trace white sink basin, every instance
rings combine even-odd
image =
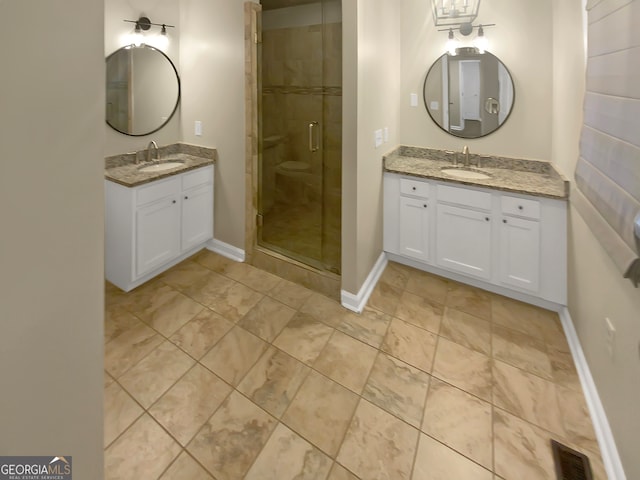
[[[143,173],[151,173],[164,171],[183,166],[184,162],[180,161],[169,161],[166,162],[139,167],[139,171]]]
[[[488,174],[478,171],[469,169],[461,168],[444,168],[440,170],[445,174],[454,177],[464,179],[475,179],[479,180],[492,178]]]

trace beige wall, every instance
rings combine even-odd
[[[125,37],[132,32],[134,25],[123,20],[136,20],[141,16],[147,16],[154,23],[163,23],[177,26],[168,30],[170,42],[165,52],[172,61],[182,77],[179,54],[181,33],[180,20],[180,3],[172,0],[104,0],[105,23],[104,28],[104,53],[105,57],[126,44]],[[144,149],[152,139],[160,145],[172,144],[181,140],[180,106],[168,124],[158,131],[150,135],[134,137],[122,134],[114,130],[103,121],[106,142],[104,155],[111,155]],[[148,32],[157,33],[159,27],[153,27]],[[104,77],[101,82],[104,86]]]
[[[72,455],[75,479],[101,479],[103,474],[102,425],[103,365],[103,225],[104,68],[103,53],[104,4],[100,0],[0,1],[0,42],[2,106],[0,110],[0,217],[2,221],[0,240],[0,390],[0,451],[2,455]]]
[[[390,148],[398,143],[399,114],[398,100],[400,88],[400,10],[396,2],[391,0],[360,0],[356,2],[344,0],[343,5],[343,22],[346,34],[343,56],[343,98],[345,113],[343,135],[343,290],[357,294],[382,250],[382,178],[381,157]],[[374,145],[374,130],[389,127],[389,142],[376,149]],[[355,121],[357,128],[353,145],[354,125],[349,123]],[[355,96],[354,87],[358,90]]]
[[[495,27],[485,28],[485,34],[490,41],[488,50],[502,60],[509,70],[513,78],[516,92],[514,109],[508,120],[498,131],[480,139],[462,139],[449,135],[440,129],[430,118],[423,104],[422,94],[425,76],[432,63],[444,53],[447,36],[446,32],[438,32],[433,23],[429,2],[422,0],[403,0],[402,5],[402,83],[400,101],[401,122],[399,143],[436,148],[459,150],[466,144],[472,152],[549,160],[551,153],[551,116],[552,66],[550,60],[552,53],[552,39],[551,0],[529,1],[525,2],[509,0],[486,0],[482,2],[477,23],[497,23]],[[417,107],[409,107],[410,92],[418,94],[419,102]],[[475,31],[468,37],[457,36],[470,43],[475,35]]]
[[[640,291],[621,275],[576,210],[571,208],[569,218],[569,310],[614,435],[618,450],[628,479],[640,478],[640,460],[637,454],[637,436],[640,431],[640,362],[639,357],[640,321]],[[581,0],[573,0],[554,3],[554,58],[553,161],[571,180],[579,152],[580,125],[582,120],[582,97],[584,93],[584,49]],[[614,358],[610,358],[606,345],[605,317],[610,318],[615,325],[616,333]]]
[[[180,54],[183,88],[182,107],[182,142],[216,148],[219,158],[216,168],[214,195],[215,238],[239,248],[244,246],[245,199],[244,194],[245,151],[244,53],[244,19],[243,2],[239,0],[181,0],[180,5],[181,50]],[[196,120],[202,121],[203,136],[194,136],[194,124]]]

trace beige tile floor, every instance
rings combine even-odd
[[[577,374],[556,314],[390,262],[361,316],[343,309],[337,302],[261,270],[203,251],[127,295],[110,285],[106,285],[105,352],[105,478],[146,480],[255,479],[322,479],[533,480],[556,479],[548,440],[555,438],[590,456],[596,479],[606,478]]]

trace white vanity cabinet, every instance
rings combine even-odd
[[[439,184],[437,188],[436,259],[439,266],[461,273],[488,280],[491,276],[491,250],[492,240],[491,217],[491,194],[472,190],[458,188]]]
[[[430,213],[428,193],[429,193],[429,184],[424,182],[402,178],[400,182],[399,241],[399,249],[402,254],[420,260],[427,261],[430,259],[429,250],[429,223]]]
[[[486,188],[411,177],[385,172],[384,177],[384,248],[390,259],[501,294],[550,308],[559,305],[566,305],[566,200],[504,192]],[[409,185],[417,189],[408,191],[403,185]],[[426,192],[423,197],[414,192]]]
[[[105,181],[106,219],[105,271],[107,279],[125,291],[132,289],[195,252],[213,237],[213,166],[208,166],[135,187],[126,187],[110,181]]]

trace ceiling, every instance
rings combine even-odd
[[[260,2],[264,10],[270,10],[282,8],[295,6],[304,4],[319,3],[320,0],[261,0]]]

